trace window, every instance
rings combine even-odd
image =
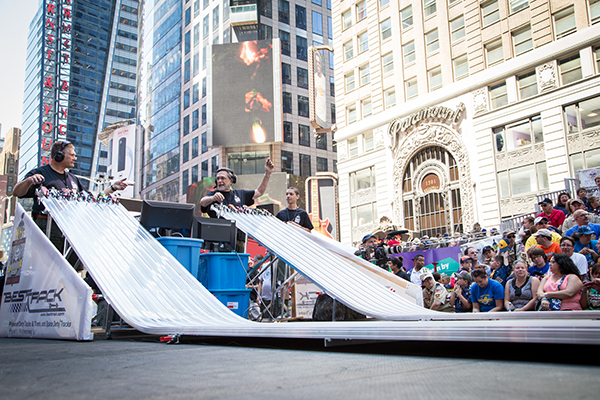
[[[461,16],[457,18],[450,22],[451,35],[451,39],[452,43],[454,43],[465,37],[465,28],[464,17],[462,14]]]
[[[201,121],[202,125],[206,125],[207,123],[207,105],[205,104],[203,104],[201,108]]]
[[[264,24],[260,24],[259,36],[259,40],[265,40],[272,39],[272,27],[268,25]]]
[[[437,67],[427,72],[429,73],[428,74],[429,84],[429,90],[432,91],[438,89],[442,87],[442,76],[441,67]]]
[[[190,7],[185,10],[185,26],[189,25],[191,22],[191,11],[192,11],[191,7]]]
[[[195,50],[193,56],[193,76],[197,76],[199,73],[200,56],[198,50]]]
[[[188,108],[189,108],[190,104],[190,90],[188,89],[184,91],[184,97],[183,95],[184,105],[184,110]]]
[[[413,19],[412,6],[409,6],[404,9],[401,12],[402,30],[409,29],[407,28],[412,27],[413,23]]]
[[[380,26],[381,36],[381,40],[383,41],[391,37],[392,35],[391,22],[391,18],[389,18],[381,22]]]
[[[347,108],[347,118],[348,124],[352,124],[352,123],[356,122],[357,118],[356,107],[356,105],[352,105]]]
[[[363,136],[363,148],[365,153],[372,151],[375,148],[374,143],[374,135],[372,131],[371,132],[365,133]]]
[[[582,79],[582,75],[581,64],[579,53],[578,53],[570,57],[558,61],[562,84],[565,85],[578,80]]]
[[[184,44],[184,49],[185,49],[184,53],[187,54],[191,51],[191,31],[189,31],[185,33]]]
[[[209,173],[208,172],[208,160],[206,160],[201,163],[201,177],[204,178],[208,177]]]
[[[363,2],[358,3],[356,7],[357,17],[357,21],[361,21],[367,17],[367,4],[366,0],[361,1]]]
[[[301,29],[306,30],[306,8],[298,5],[295,5],[295,7],[296,27]]]
[[[312,11],[312,29],[313,33],[319,35],[319,36],[323,36],[323,19],[322,14],[315,11]]]
[[[345,61],[352,59],[354,55],[353,54],[353,42],[354,41],[350,40],[343,45],[344,51],[344,57]]]
[[[182,172],[182,192],[185,194],[187,194],[187,188],[189,185],[189,169],[188,171],[187,169]]]
[[[227,21],[229,19],[230,9],[230,1],[228,0],[223,0],[223,21]],[[228,42],[223,42],[226,43]]]
[[[198,157],[199,153],[199,139],[200,138],[196,137],[192,139],[192,144],[191,149],[192,155],[192,159]]]
[[[349,9],[342,13],[342,21],[343,31],[351,26],[352,26],[352,11],[353,10]]]
[[[296,36],[297,48],[297,59],[298,59],[306,61],[307,59],[307,39],[299,36]]]
[[[491,105],[492,109],[496,109],[504,106],[508,104],[508,98],[506,82],[502,82],[502,83],[492,86],[491,85],[489,89],[490,93]]]
[[[355,89],[355,75],[353,70],[352,72],[351,72],[345,76],[345,80],[346,92],[349,92]]]
[[[500,19],[498,0],[494,0],[481,5],[481,10],[483,23],[483,27],[486,27],[494,23]]]
[[[565,107],[564,112],[564,117],[568,133],[573,133],[583,131],[592,128],[600,126],[600,96],[599,96]]]
[[[433,14],[437,11],[436,4],[436,0],[423,0],[424,14],[425,18],[426,17]]]
[[[293,128],[293,123],[288,121],[284,121],[283,124],[283,141],[287,143],[293,143],[293,132],[292,134]]]
[[[369,46],[368,41],[368,32],[366,31],[358,35],[359,54],[367,50],[368,50]]]
[[[282,149],[281,154],[282,167],[281,172],[285,172],[289,174],[293,174],[293,153],[288,151],[283,151]]]
[[[511,13],[514,13],[523,9],[527,8],[529,4],[528,5],[529,1],[527,0],[510,0],[510,9]]]
[[[541,143],[544,142],[541,115],[537,115],[532,117],[503,126],[492,128],[497,153],[516,150],[522,147],[537,143]]]
[[[286,63],[282,63],[282,84],[292,84],[291,69],[291,65]]]
[[[201,135],[201,151],[203,154],[207,152],[208,151],[207,142],[207,132],[203,132]]]
[[[191,170],[191,177],[192,183],[194,183],[198,182],[198,165],[194,165]]]
[[[431,55],[439,49],[439,40],[438,31],[439,30],[435,29],[434,30],[430,32],[425,35],[426,39],[427,55]]]
[[[499,63],[503,61],[504,59],[502,44],[501,38],[500,39],[488,44],[485,46],[487,63],[488,67]]]
[[[361,105],[362,115],[362,119],[364,119],[371,115],[372,115],[372,103],[370,98],[366,99],[361,102],[362,106]]]
[[[517,31],[512,32],[513,46],[514,46],[515,56],[517,56],[533,48],[533,44],[531,32],[531,28],[532,27],[528,26],[524,28]]]
[[[264,16],[268,18],[272,18],[272,2],[270,1],[259,1],[258,4],[259,8],[259,12],[261,16]]]
[[[306,96],[298,95],[298,115],[301,116],[305,117],[309,117],[309,98]]]
[[[316,148],[320,149],[327,150],[327,133],[318,133],[320,134],[316,134],[316,138],[315,140],[316,144]]]
[[[416,59],[415,48],[415,44],[413,40],[402,47],[403,51],[404,62],[405,66],[415,61]]]
[[[466,54],[453,60],[454,73],[454,77],[455,81],[465,77],[469,75],[468,57]]]
[[[185,61],[184,66],[184,82],[186,83],[190,81],[191,77],[191,64],[189,59]]]
[[[380,8],[382,8],[388,5],[390,1],[391,0],[380,0]]]
[[[216,172],[219,168],[219,160],[218,162],[219,156],[217,155],[212,157],[211,158],[211,163],[212,173],[215,174],[216,174]],[[244,170],[243,172],[245,172]]]
[[[361,190],[368,189],[376,187],[375,176],[375,171],[374,167],[370,167],[354,172],[350,173],[349,177],[350,183],[350,189],[351,193],[355,193]]]
[[[594,48],[594,51],[596,63],[597,69],[597,73],[600,73],[600,46],[598,46]]]
[[[370,69],[369,64],[367,64],[359,68],[360,78],[360,84],[361,86],[365,85],[370,82]]]
[[[283,92],[283,113],[292,113],[292,94],[288,92]]]
[[[405,85],[406,99],[409,99],[417,96],[418,94],[418,89],[417,78],[415,77],[406,81],[405,80]]]
[[[570,7],[566,9],[555,14],[554,17],[556,35],[556,39],[563,37],[575,32],[577,31],[574,12],[574,7]]]
[[[349,155],[350,157],[354,157],[358,156],[358,138],[354,137],[356,138],[348,139],[348,145]]]
[[[328,33],[328,37],[329,39],[333,39],[332,17],[328,16],[327,18],[327,22],[328,28],[327,27]]]
[[[500,189],[500,198],[522,195],[528,193],[546,190],[549,188],[549,183],[547,171],[546,162],[536,163],[520,167],[512,168],[507,171],[498,172],[498,186]]]
[[[205,76],[202,80],[202,96],[203,98],[206,97],[206,78]]]
[[[310,146],[310,127],[306,125],[298,124],[298,129],[299,139],[298,143],[303,146]]]
[[[524,99],[538,94],[537,81],[536,74],[535,70],[534,70],[527,73],[517,76],[517,80],[519,89],[520,99]]]
[[[299,87],[308,89],[308,80],[309,82],[308,75],[308,70],[304,68],[298,67],[297,68],[297,86]]]
[[[384,91],[384,99],[385,109],[387,109],[395,105],[396,103],[396,95],[395,88],[391,88]]]
[[[336,122],[336,118],[335,103],[331,103],[331,120],[332,124],[335,124]],[[334,152],[336,148],[335,146],[335,142],[333,145],[333,150]]]
[[[385,77],[389,76],[389,75],[393,74],[394,70],[393,59],[393,52],[390,52],[382,57],[383,75]]]
[[[279,21],[284,23],[289,24],[289,1],[285,0],[279,0],[278,13],[279,11]]]
[[[199,125],[199,110],[197,109],[192,112],[192,131],[198,129]]]
[[[330,76],[329,81],[330,79],[330,95],[334,97],[335,95],[335,80],[333,76]]]
[[[310,176],[312,175],[311,164],[311,155],[299,154],[300,168],[300,175],[303,176]]]
[[[213,10],[213,31],[218,29],[219,27],[219,6],[217,5]],[[269,13],[270,11],[270,2],[266,3],[266,2],[264,3],[269,4]]]
[[[283,55],[287,55],[289,56],[291,55],[290,34],[287,32],[280,30],[279,31],[279,36],[281,43],[281,51]]]
[[[190,133],[190,126],[189,119],[189,115],[183,118],[183,134],[184,136]]]
[[[599,22],[600,22],[600,0],[589,0],[589,4],[590,14],[591,24],[595,24]]]
[[[317,172],[324,172],[328,171],[328,162],[327,158],[317,157]]]
[[[204,39],[208,38],[209,32],[209,17],[207,14],[203,19],[203,39]]]
[[[182,158],[182,163],[189,161],[189,142],[187,142],[183,144],[183,148],[182,153],[183,151]]]
[[[199,27],[199,23],[198,23],[194,26],[193,31],[193,45],[196,46],[199,44],[199,38],[200,34]]]

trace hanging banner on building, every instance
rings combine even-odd
[[[395,257],[399,257],[403,259],[403,265],[407,271],[413,270],[413,260],[416,255],[423,255],[425,258],[425,268],[426,268],[433,272],[443,273],[447,275],[450,275],[459,269],[458,259],[460,259],[461,249],[458,245],[454,247],[450,247],[435,249],[406,252],[392,255]]]
[[[91,321],[97,308],[91,297],[92,291],[27,214],[17,203],[10,252],[7,260],[6,278],[0,311],[0,337],[40,338],[48,339],[92,340]]]

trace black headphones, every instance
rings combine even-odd
[[[67,146],[71,145],[71,142],[64,140],[62,141],[57,142],[57,144],[60,144],[60,149],[56,151],[54,155],[51,157],[57,162],[61,162],[64,160],[65,156],[63,152],[63,151]]]
[[[220,168],[216,171],[215,175],[222,171],[226,171],[227,173],[228,178],[232,181],[233,184],[235,184],[237,180],[237,178],[233,170],[223,167],[221,168]]]

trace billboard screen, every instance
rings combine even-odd
[[[212,46],[212,59],[209,74],[208,146],[268,143],[281,140],[281,81],[279,49],[279,40],[250,41]]]

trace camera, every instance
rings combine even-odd
[[[403,246],[399,245],[395,246],[388,246],[386,243],[396,236],[409,232],[407,230],[396,230],[398,231],[393,231],[387,234],[384,240],[378,244],[375,248],[370,248],[359,250],[354,254],[377,265],[382,268],[387,269],[386,263],[390,260],[390,255],[402,252]]]

